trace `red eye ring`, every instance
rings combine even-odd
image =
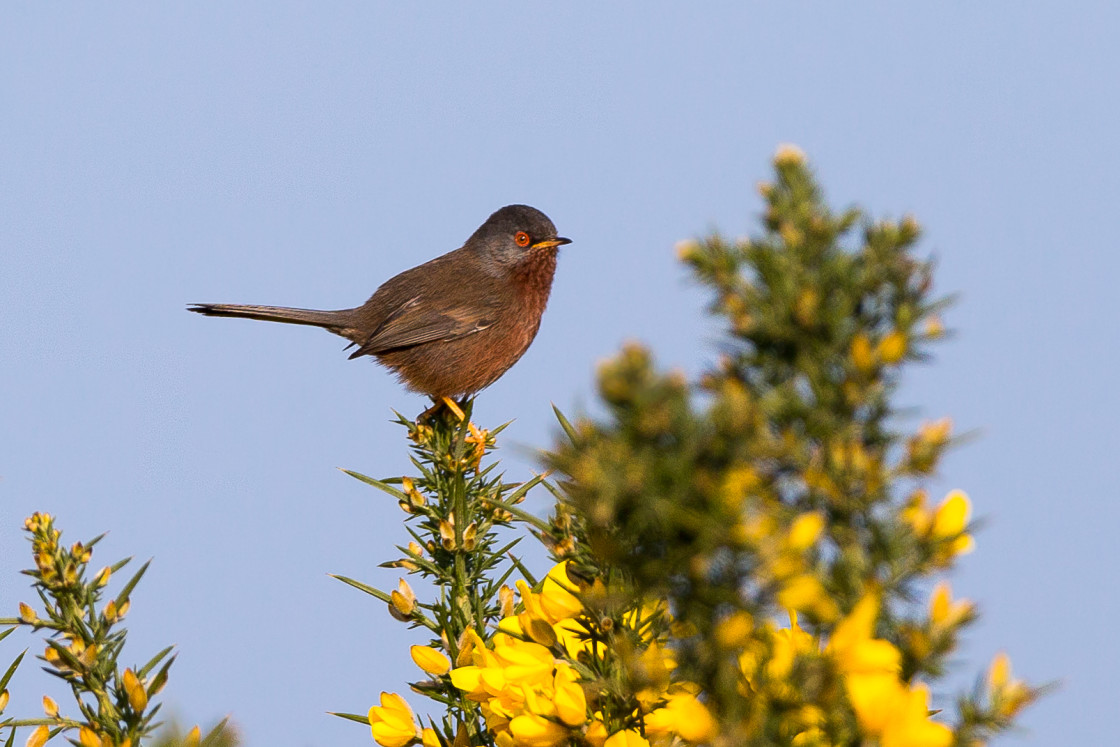
[[[527,233],[523,231],[519,231],[514,235],[514,239],[516,244],[521,247],[527,247],[531,241],[530,237]]]

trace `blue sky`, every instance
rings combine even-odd
[[[396,575],[376,568],[405,537],[395,505],[335,470],[339,466],[386,477],[407,471],[405,442],[390,409],[416,414],[425,404],[368,361],[347,361],[340,340],[318,330],[196,317],[183,311],[188,302],[247,302],[335,308],[357,305],[391,275],[458,246],[497,206],[520,201],[543,209],[568,237],[540,335],[524,359],[478,400],[476,419],[490,426],[513,418],[502,451],[510,477],[527,475],[556,432],[550,402],[574,413],[593,406],[594,365],[630,338],[650,343],[662,364],[698,372],[712,355],[716,331],[673,253],[673,243],[717,228],[730,236],[754,231],[760,203],[754,190],[779,142],[805,148],[833,203],[859,202],[876,215],[915,214],[926,228],[925,248],[939,259],[938,288],[962,296],[945,320],[957,334],[908,379],[901,398],[927,419],[947,415],[980,437],[949,457],[937,489],[964,488],[986,524],[953,580],[955,592],[979,600],[984,615],[961,654],[962,684],[1004,648],[1021,676],[1062,687],[1030,711],[1006,744],[1102,744],[1113,740],[1120,592],[1109,581],[1120,562],[1116,538],[1117,350],[1115,279],[1120,268],[1112,223],[1120,190],[1118,6],[1108,3],[777,3],[486,4],[182,3],[8,4],[0,34],[0,603],[8,615],[30,592],[16,571],[29,561],[18,527],[34,509],[56,513],[69,541],[110,531],[94,562],[130,554],[155,560],[133,603],[129,649],[137,660],[171,642],[181,652],[165,696],[171,711],[194,723],[232,712],[251,744],[370,744],[367,731],[323,714],[329,710],[360,710],[417,675],[406,646],[419,641],[374,601],[326,577],[335,572],[390,586]],[[45,678],[28,665],[17,681],[10,712],[36,711]]]

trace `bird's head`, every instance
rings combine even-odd
[[[477,252],[497,263],[497,267],[508,269],[530,260],[534,255],[541,252],[554,253],[558,246],[571,243],[570,239],[559,237],[552,221],[541,211],[526,205],[511,205],[502,208],[492,214],[468,240],[465,247]]]

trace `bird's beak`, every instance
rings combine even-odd
[[[534,243],[531,248],[536,249],[550,248],[558,246],[573,243],[570,239],[562,237],[558,237],[553,239],[545,240]]]

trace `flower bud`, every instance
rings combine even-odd
[[[33,625],[38,622],[39,619],[34,609],[25,603],[20,602],[18,607],[19,611],[19,619],[24,623]]]
[[[416,606],[416,597],[413,591],[409,585],[404,579],[400,579],[398,585],[398,590],[395,590],[390,594],[391,602],[389,606],[390,614],[396,619],[403,621],[409,620]]]
[[[410,655],[416,665],[428,674],[439,677],[451,670],[451,662],[443,653],[427,646],[414,645],[410,649]]]
[[[445,519],[440,521],[439,530],[442,547],[446,550],[452,551],[456,549],[457,545],[453,523]]]
[[[125,669],[123,676],[123,685],[130,705],[135,713],[141,713],[146,709],[148,702],[148,697],[141,681],[134,671],[130,669]]]
[[[852,362],[855,367],[860,373],[869,374],[874,369],[875,363],[873,352],[869,338],[864,333],[859,333],[854,338],[851,345],[850,354]]]
[[[893,364],[899,362],[905,355],[907,348],[907,340],[905,335],[898,330],[894,330],[889,333],[879,342],[876,352],[880,360],[888,364]]]
[[[802,149],[793,144],[785,143],[779,145],[773,158],[774,164],[779,167],[788,166],[804,166],[806,159],[806,155]]]
[[[97,587],[105,587],[109,582],[112,574],[110,566],[106,566],[98,573],[94,580]]]
[[[25,747],[41,747],[46,743],[50,736],[50,729],[45,725],[38,726],[25,743]]]

